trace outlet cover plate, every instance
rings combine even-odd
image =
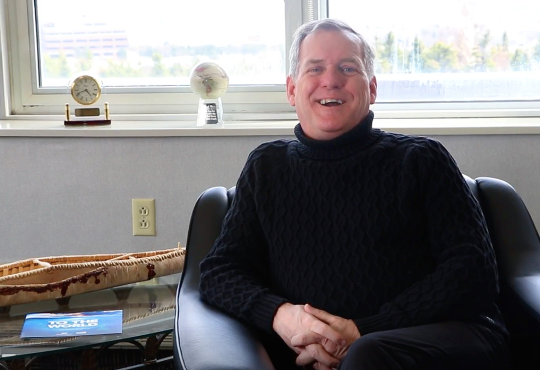
[[[136,236],[156,236],[156,220],[155,199],[132,199],[132,213],[133,235]]]

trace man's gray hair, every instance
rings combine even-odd
[[[304,39],[309,35],[319,30],[336,31],[340,31],[350,36],[353,41],[356,41],[363,53],[363,60],[369,80],[374,76],[374,66],[375,54],[373,50],[363,37],[343,21],[326,18],[305,23],[298,28],[294,34],[289,56],[290,64],[289,75],[295,80],[298,74],[300,54],[300,46]]]

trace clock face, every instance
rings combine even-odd
[[[71,94],[76,102],[83,105],[89,105],[95,103],[99,98],[101,94],[101,87],[98,81],[93,77],[86,75],[82,75],[84,76],[77,77],[73,82],[71,86]]]

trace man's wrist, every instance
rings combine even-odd
[[[278,307],[274,316],[272,324],[273,330],[278,333],[279,328],[279,324],[282,320],[282,316],[286,315],[286,311],[293,305],[289,302],[285,302]]]

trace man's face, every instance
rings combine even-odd
[[[295,107],[302,129],[308,137],[318,140],[327,140],[332,139],[348,131],[358,124],[368,114],[370,105],[374,103],[376,98],[377,85],[375,77],[369,79],[363,61],[363,50],[341,31],[319,30],[307,36],[303,41],[300,47],[299,67],[296,79],[289,76],[287,80],[287,94],[290,104]]]

